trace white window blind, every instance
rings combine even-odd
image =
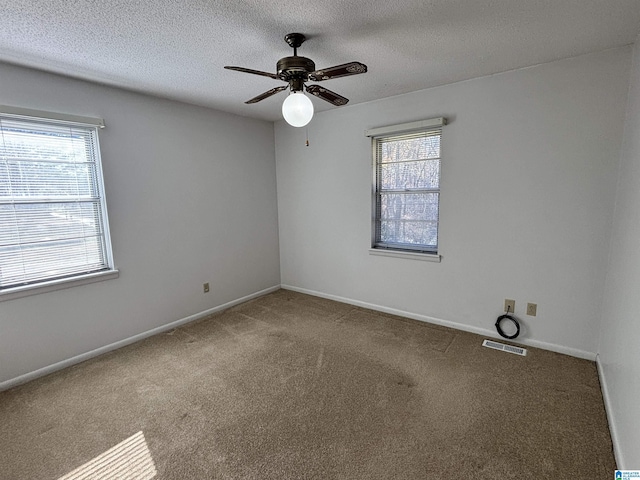
[[[438,252],[438,237],[441,153],[440,143],[444,119],[434,119],[434,121],[416,122],[395,127],[400,133],[394,133],[394,126],[369,131],[380,134],[373,137],[374,155],[374,207],[373,248],[416,251],[434,254]],[[414,128],[418,125],[420,130],[407,132],[407,125]]]
[[[96,126],[0,114],[0,290],[113,269],[111,254]]]

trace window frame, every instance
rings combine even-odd
[[[371,138],[372,157],[371,235],[371,240],[369,253],[373,255],[379,255],[402,258],[432,261],[441,261],[439,235],[440,227],[439,216],[440,210],[441,170],[439,176],[437,189],[429,188],[421,189],[428,193],[438,193],[437,243],[435,250],[424,244],[418,244],[414,247],[410,245],[378,242],[379,204],[378,199],[379,193],[378,162],[378,140],[414,134],[422,132],[426,133],[439,130],[440,139],[442,139],[442,130],[447,121],[443,116],[430,119],[370,129],[365,131],[365,135]],[[440,146],[440,153],[439,160],[442,161],[442,146]]]
[[[106,200],[99,136],[99,130],[105,128],[104,120],[97,118],[36,110],[0,105],[0,117],[12,120],[32,122],[36,125],[61,125],[84,129],[92,132],[95,176],[91,180],[98,193],[101,225],[103,234],[102,243],[103,243],[104,269],[70,274],[66,276],[54,276],[17,285],[0,288],[0,302],[35,294],[43,293],[96,282],[118,277],[119,273],[114,262]]]

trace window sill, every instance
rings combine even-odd
[[[403,251],[386,249],[381,249],[371,248],[368,253],[371,255],[385,256],[399,258],[416,260],[434,262],[441,263],[441,255],[435,254],[424,253]]]
[[[107,280],[119,277],[119,270],[112,270],[99,272],[63,279],[53,280],[32,285],[19,286],[10,288],[0,291],[0,302],[38,294],[45,293],[68,288]]]

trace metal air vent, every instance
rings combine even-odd
[[[498,350],[523,356],[526,356],[527,350],[523,348],[505,344],[489,340],[484,340],[482,346]]]

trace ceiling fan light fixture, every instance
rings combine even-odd
[[[319,85],[307,85],[308,81],[319,82],[336,78],[360,74],[367,72],[367,66],[359,62],[351,62],[327,68],[316,70],[315,64],[311,59],[297,55],[297,49],[305,40],[305,35],[298,33],[292,33],[285,36],[285,42],[294,49],[293,56],[282,57],[276,64],[276,74],[237,66],[225,66],[226,69],[262,76],[286,82],[288,86],[275,87],[245,102],[247,104],[257,103],[289,88],[291,93],[284,102],[282,106],[282,114],[287,123],[295,127],[303,127],[311,121],[314,112],[314,108],[310,98],[304,95],[304,90],[311,95],[335,106],[342,106],[348,103],[348,99]]]
[[[282,107],[282,113],[285,120],[288,124],[294,127],[302,127],[307,125],[312,119],[314,112],[314,108],[311,101],[303,92],[299,91],[300,92],[293,92],[284,100]]]

